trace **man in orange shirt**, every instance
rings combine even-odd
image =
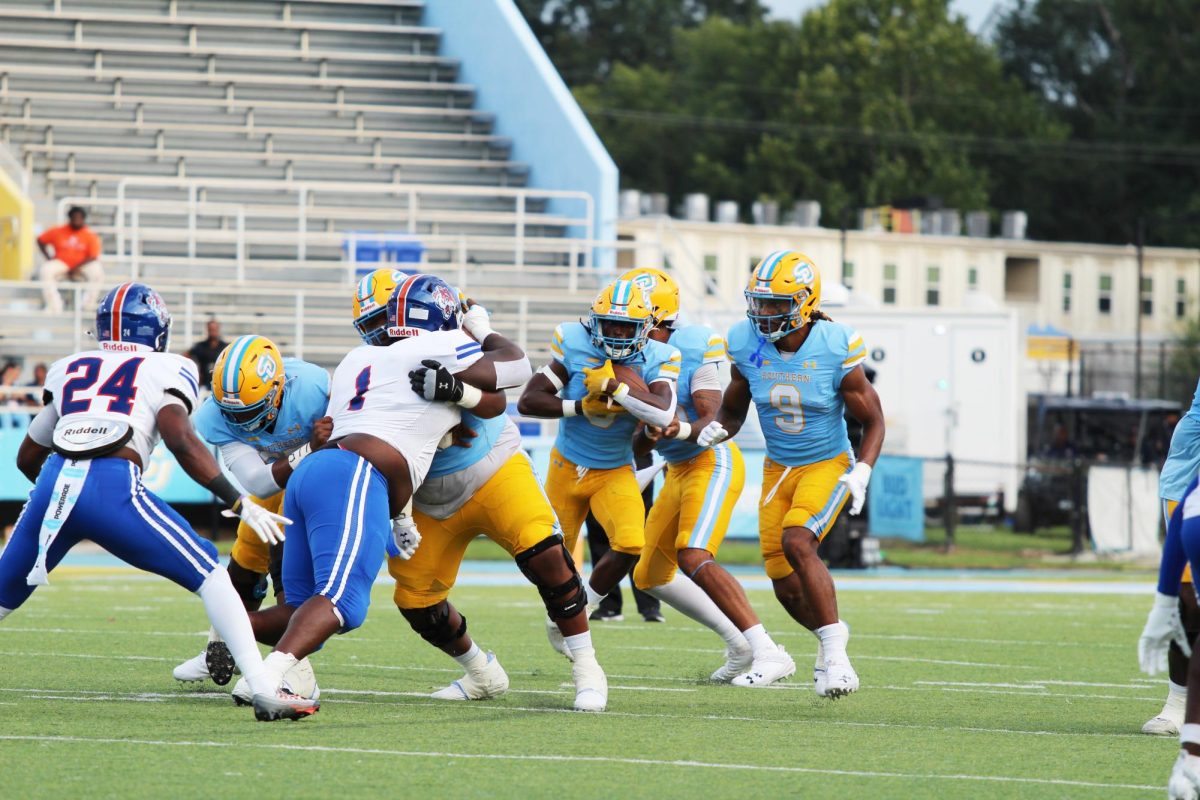
[[[97,290],[105,278],[100,261],[101,243],[99,236],[85,226],[86,212],[81,207],[72,207],[68,213],[68,224],[48,229],[38,237],[38,247],[46,258],[41,270],[45,307],[55,313],[63,312],[62,300],[56,285],[64,279],[75,281],[86,281],[89,286],[82,299],[82,307],[85,313],[90,313],[96,302]]]

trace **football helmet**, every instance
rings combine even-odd
[[[417,274],[406,277],[395,289],[386,304],[387,336],[392,340],[406,338],[429,332],[454,330],[461,326],[461,306],[458,292],[441,278],[426,274]]]
[[[247,432],[268,428],[274,423],[282,403],[284,387],[286,381],[282,359],[276,345],[264,336],[245,335],[239,337],[223,350],[214,365],[211,386],[214,401],[223,417],[231,424]]]
[[[754,323],[760,335],[768,341],[775,341],[806,325],[819,308],[821,289],[820,275],[817,267],[806,255],[794,250],[772,252],[762,259],[752,272],[745,294],[748,308],[747,315]]]
[[[387,315],[386,306],[396,287],[408,277],[408,273],[390,268],[382,268],[375,270],[362,278],[356,286],[353,304],[354,324],[364,342],[370,345],[387,344]]]
[[[620,280],[631,281],[642,288],[647,297],[654,314],[656,327],[661,327],[672,330],[679,316],[680,306],[680,293],[678,285],[672,277],[662,270],[653,268],[636,268],[621,275]]]
[[[611,359],[618,362],[630,359],[639,353],[645,346],[649,333],[655,322],[655,318],[646,295],[640,286],[632,281],[619,279],[603,289],[592,304],[590,322],[587,327],[593,345],[600,349]]]
[[[97,311],[95,335],[101,349],[120,350],[148,349],[159,352],[168,351],[171,317],[164,302],[158,293],[144,283],[126,282],[109,291],[101,301]]]

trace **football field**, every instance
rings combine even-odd
[[[1174,740],[1142,736],[1137,729],[1161,706],[1165,684],[1138,675],[1135,650],[1150,598],[1119,582],[1000,583],[1005,592],[897,591],[888,583],[857,579],[841,595],[842,614],[853,627],[850,653],[862,679],[862,692],[836,702],[816,698],[809,685],[816,640],[787,619],[766,591],[750,592],[768,627],[795,657],[800,670],[785,686],[756,690],[709,685],[703,680],[722,660],[719,639],[667,607],[665,625],[627,620],[593,625],[598,654],[611,682],[609,712],[593,715],[573,712],[569,665],[544,642],[540,604],[534,589],[512,585],[459,587],[453,596],[481,646],[495,651],[511,677],[511,691],[502,699],[477,703],[440,703],[421,696],[459,676],[457,665],[413,635],[392,607],[390,588],[377,584],[370,618],[362,629],[332,642],[312,659],[323,692],[321,713],[302,722],[261,724],[214,685],[184,687],[171,680],[171,667],[200,650],[207,624],[198,600],[164,581],[131,573],[64,572],[0,626],[0,777],[3,797],[216,797],[220,798],[401,796],[578,797],[1145,797],[1162,796],[1177,746]]]

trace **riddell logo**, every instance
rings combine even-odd
[[[139,344],[132,343],[106,341],[100,343],[100,349],[105,351],[116,352],[137,352],[139,348]]]
[[[425,329],[409,327],[389,327],[387,331],[389,336],[396,338],[414,337],[426,332]]]
[[[74,428],[68,428],[63,431],[64,435],[70,436],[89,435],[103,435],[109,432],[108,428],[103,427],[85,426]]]

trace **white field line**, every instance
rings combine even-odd
[[[929,664],[986,668],[1017,669],[1037,669],[1035,666],[934,659],[917,657],[895,656],[879,656],[861,655],[856,653],[853,658],[855,662],[864,660],[875,661],[910,662]],[[723,655],[719,649],[691,648],[671,647],[670,652],[708,653],[719,659]],[[646,646],[610,645],[602,649],[602,653],[610,649],[644,651],[663,651],[665,648]]]
[[[1055,680],[1036,680],[1024,682],[1019,684],[1001,683],[924,681],[918,680],[913,683],[920,685],[943,686],[954,686],[996,688],[1020,688],[1043,689],[1047,686],[1087,687],[1144,690],[1146,686],[1136,683],[1109,683]]]
[[[96,659],[103,660],[119,660],[165,662],[178,662],[178,659],[159,657],[131,655],[111,655],[53,652],[0,651],[0,655],[19,657]]]
[[[969,782],[1002,783],[1157,792],[1161,793],[1161,787],[1147,785],[1107,783],[1013,776],[1003,776],[846,770],[687,760],[669,760],[599,756],[480,753],[466,753],[435,751],[414,751],[275,743],[117,739],[67,736],[0,735],[0,740],[77,744],[105,744],[119,746],[257,749],[314,753],[337,753],[393,757],[498,761],[611,764],[639,766],[770,772],[916,781],[940,780]]]

